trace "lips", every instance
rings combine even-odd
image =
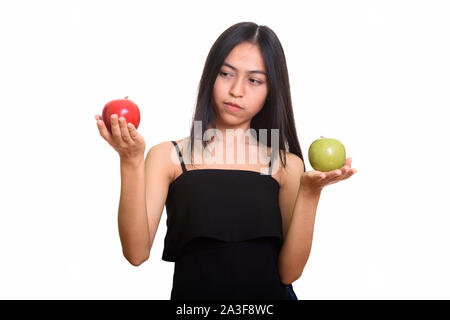
[[[235,107],[242,109],[243,109],[240,105],[230,102],[226,102],[224,103],[232,106]]]

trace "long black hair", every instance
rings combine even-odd
[[[191,164],[194,145],[194,139],[199,138],[194,136],[194,121],[201,121],[201,138],[209,126],[216,128],[216,116],[213,106],[213,87],[219,72],[226,58],[235,46],[243,42],[256,44],[261,50],[268,78],[268,95],[264,105],[260,112],[253,117],[250,124],[250,129],[255,129],[257,142],[259,140],[259,129],[265,129],[269,131],[276,129],[280,130],[278,136],[279,155],[282,165],[286,167],[286,160],[281,151],[288,151],[298,156],[304,161],[297,135],[291,99],[289,80],[286,60],[282,46],[277,36],[269,27],[251,22],[242,22],[233,25],[223,32],[214,43],[206,59],[199,85],[196,107],[192,121],[189,139]],[[272,147],[271,135],[267,136],[267,145]],[[202,140],[202,145],[206,148],[207,141]]]

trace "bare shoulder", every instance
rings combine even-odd
[[[175,173],[174,168],[172,164],[171,157],[172,152],[173,154],[174,144],[170,141],[164,141],[159,143],[152,146],[147,153],[145,160],[145,167],[147,171],[157,170],[164,174],[170,181]]]
[[[304,163],[302,159],[298,155],[282,150],[282,152],[285,157],[286,161],[286,167],[281,166],[281,185],[288,183],[293,180],[294,182],[299,180],[304,171]]]
[[[165,155],[169,155],[173,146],[173,144],[169,141],[164,141],[152,146],[149,150],[146,157],[146,161],[151,159],[152,158],[163,158]]]
[[[284,153],[286,157],[286,169],[289,170],[293,170],[300,169],[302,173],[303,172],[304,166],[303,160],[297,155],[293,153],[292,153],[282,150]]]
[[[169,181],[173,181],[178,174],[179,160],[177,152],[175,147],[172,141],[163,141],[151,147],[147,154],[145,161],[147,167],[150,171],[154,168],[159,168],[156,170],[163,170],[163,172],[169,179]],[[182,138],[184,139],[174,140],[183,155],[186,147],[186,143],[188,138]]]

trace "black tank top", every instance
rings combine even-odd
[[[291,285],[286,286],[281,282],[278,271],[278,256],[283,241],[281,212],[278,203],[279,183],[271,175],[273,153],[269,165],[269,174],[263,174],[258,171],[226,169],[199,169],[187,170],[177,143],[172,141],[177,151],[183,171],[169,186],[166,203],[167,223],[167,231],[164,241],[163,260],[175,262],[171,300],[184,299],[190,300],[207,299],[258,299],[293,300],[297,299]]]

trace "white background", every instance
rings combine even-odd
[[[224,30],[237,22],[250,21],[269,26],[280,37],[287,59],[297,131],[304,156],[312,141],[322,135],[339,139],[344,143],[358,173],[350,179],[324,188],[319,202],[312,251],[302,277],[293,284],[299,299],[450,299],[450,280],[448,180],[449,149],[448,112],[450,105],[450,4],[446,1],[142,1],[1,1],[0,6],[1,173],[0,180],[0,299],[169,299],[174,264],[161,260],[167,215],[164,211],[149,260],[137,268],[129,264],[122,255],[117,225],[120,176],[118,155],[99,135],[94,118],[108,101],[128,96],[140,106],[142,119],[139,130],[146,140],[147,149],[160,142],[180,139],[188,135],[203,65],[213,43]],[[307,171],[312,168],[306,159]]]

